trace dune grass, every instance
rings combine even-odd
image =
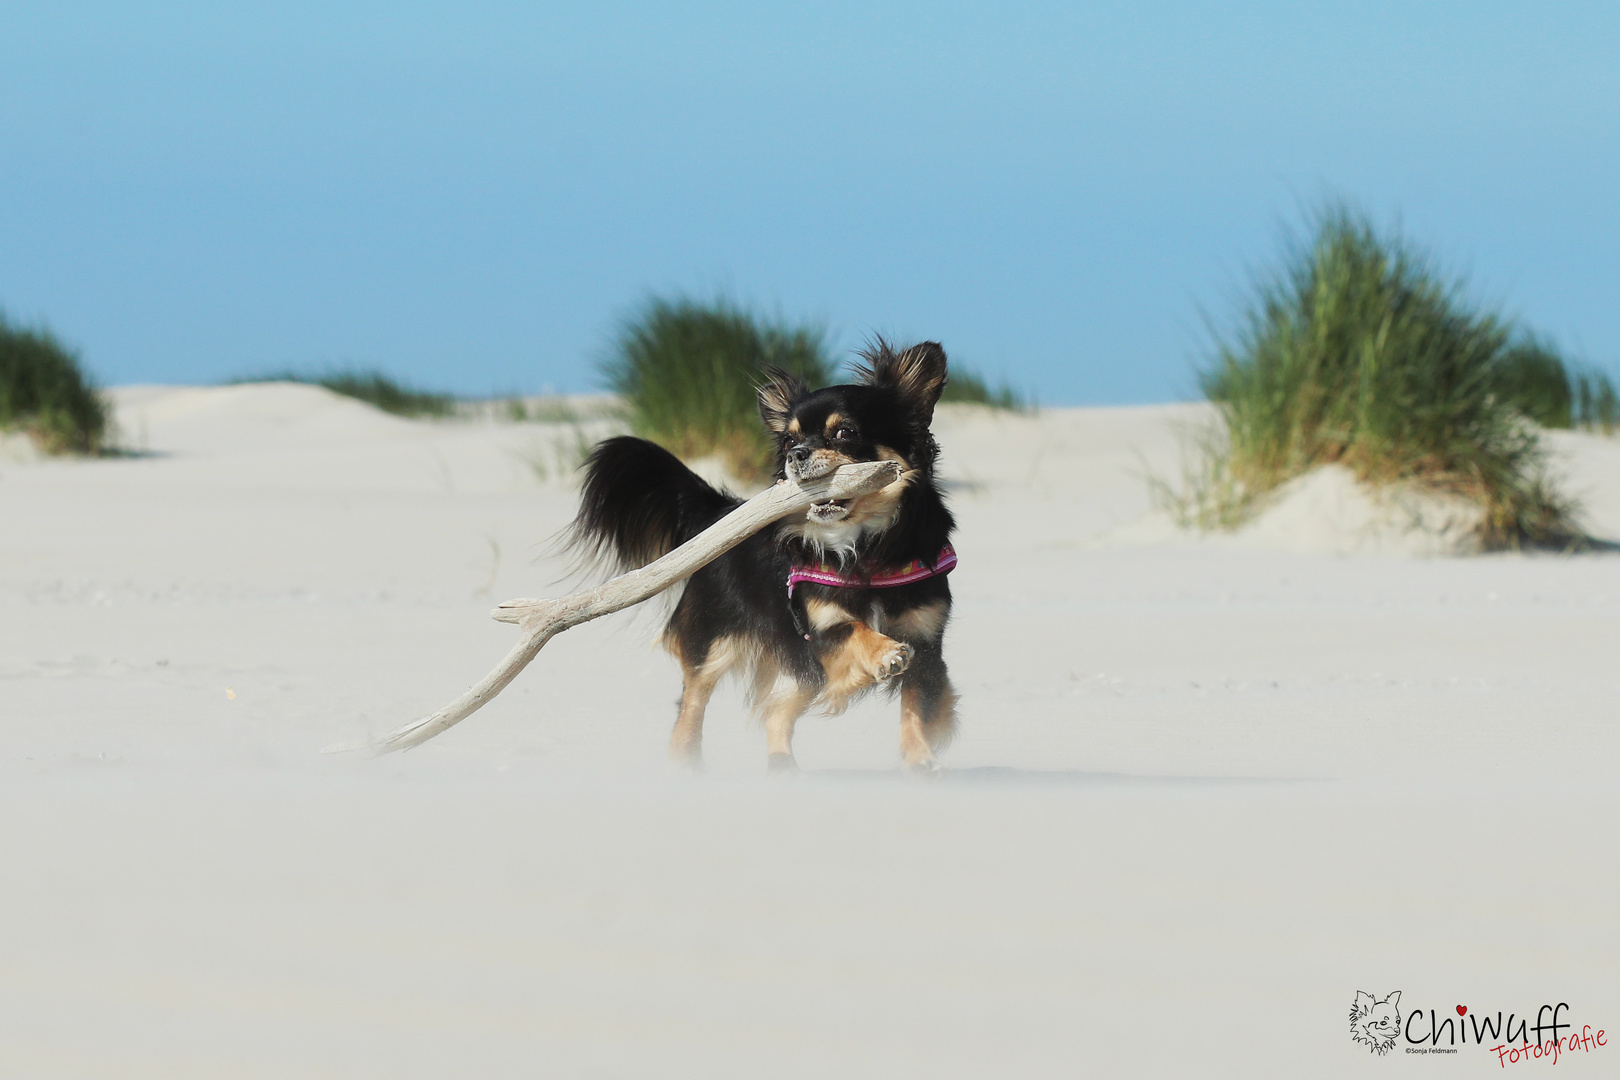
[[[1571,427],[1612,436],[1620,431],[1620,394],[1606,374],[1593,370],[1574,372],[1571,377],[1572,396]]]
[[[28,433],[46,453],[98,453],[104,448],[109,418],[109,407],[84,369],[77,354],[64,346],[48,329],[16,326],[0,314],[0,428],[20,429]]]
[[[455,414],[457,400],[453,395],[421,390],[402,383],[375,369],[333,369],[317,374],[283,371],[234,380],[238,383],[257,382],[291,382],[321,386],[336,393],[363,401],[392,414],[408,417],[445,417]]]
[[[1528,334],[1510,349],[1504,357],[1494,391],[1531,420],[1546,428],[1583,430],[1611,435],[1620,427],[1620,396],[1607,374],[1594,368],[1575,366],[1565,359],[1553,345]]]
[[[757,479],[768,473],[773,457],[759,417],[756,394],[766,366],[776,366],[797,374],[816,387],[832,382],[833,365],[827,355],[824,331],[817,327],[765,321],[726,300],[704,303],[688,299],[651,298],[623,323],[600,369],[609,387],[622,397],[633,431],[688,459],[717,453],[738,478]]]
[[[1312,242],[1293,247],[1281,272],[1262,282],[1237,334],[1218,344],[1213,362],[1201,375],[1203,389],[1224,418],[1225,441],[1210,445],[1191,517],[1206,525],[1240,522],[1266,493],[1314,466],[1338,461],[1372,484],[1410,483],[1465,496],[1482,507],[1486,545],[1509,548],[1524,542],[1565,542],[1579,535],[1573,521],[1574,505],[1549,482],[1538,424],[1574,422],[1577,394],[1601,395],[1596,387],[1578,392],[1558,354],[1497,314],[1470,306],[1457,283],[1444,279],[1430,261],[1396,238],[1379,234],[1364,217],[1342,206],[1319,213]]]
[[[950,362],[948,381],[940,398],[941,403],[976,404],[1009,411],[1024,412],[1031,407],[1029,402],[1005,382],[993,389],[979,373],[955,360]]]

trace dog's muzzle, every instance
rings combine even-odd
[[[800,483],[817,479],[832,473],[840,464],[828,454],[817,454],[805,451],[804,448],[796,448],[788,453],[785,463],[785,471],[789,479]]]
[[[842,463],[831,454],[806,452],[800,447],[788,453],[785,463],[785,472],[789,479],[800,483],[815,480],[830,474]],[[807,513],[808,520],[821,523],[833,523],[849,515],[849,500],[833,500],[829,499],[811,505]]]

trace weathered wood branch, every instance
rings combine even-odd
[[[754,497],[693,538],[648,565],[615,578],[599,586],[558,599],[512,599],[501,604],[491,613],[496,620],[518,624],[522,633],[518,642],[494,670],[448,705],[373,742],[336,747],[332,750],[371,748],[380,754],[414,747],[461,721],[498,695],[553,636],[569,628],[639,603],[683,580],[769,524],[827,499],[844,500],[870,494],[899,479],[902,468],[895,462],[883,461],[846,465],[819,479],[797,483],[782,481]]]

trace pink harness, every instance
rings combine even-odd
[[[865,588],[884,588],[904,585],[949,573],[957,564],[957,556],[951,545],[945,544],[932,566],[921,560],[915,560],[898,569],[864,578],[849,577],[838,573],[821,564],[810,566],[795,565],[791,569],[787,581],[788,596],[791,600],[796,585],[802,581],[831,586]]]

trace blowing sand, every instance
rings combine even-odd
[[[763,738],[724,689],[709,714],[704,775],[675,775],[662,760],[679,673],[650,643],[652,619],[619,616],[565,633],[494,704],[418,751],[377,760],[318,754],[322,746],[388,730],[444,703],[497,662],[515,633],[486,614],[502,598],[555,593],[562,569],[544,547],[576,506],[557,466],[596,426],[411,422],[307,386],[119,390],[119,425],[145,456],[84,462],[0,458],[0,1074],[23,1077],[934,1077],[1478,1075],[1504,1066],[1470,1036],[1453,1055],[1371,1054],[1348,1037],[1355,993],[1395,991],[1427,1048],[1431,1021],[1568,1003],[1561,1020],[1620,1033],[1620,664],[1620,555],[1417,558],[1381,524],[1332,476],[1233,538],[1181,536],[1149,504],[1143,472],[1176,473],[1178,426],[1199,420],[1198,407],[1049,410],[1034,418],[948,409],[937,426],[960,526],[948,657],[962,698],[962,733],[933,783],[897,775],[895,707],[881,700],[799,726],[800,777],[766,778]],[[1597,535],[1620,536],[1620,441],[1565,435],[1555,445]],[[1620,1074],[1620,1046],[1562,1055],[1560,1075]]]

